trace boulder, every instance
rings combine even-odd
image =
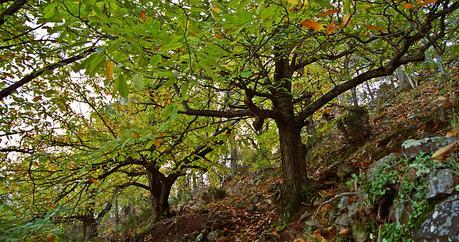
[[[441,242],[445,241],[459,241],[459,193],[450,197],[444,201],[436,205],[433,211],[429,215],[426,220],[422,222],[418,230],[414,231],[413,238],[417,241],[437,241]]]
[[[392,153],[388,155],[371,164],[366,173],[366,174],[368,181],[369,181],[373,180],[377,173],[384,167],[390,165],[399,158],[394,154]]]
[[[459,178],[455,176],[451,170],[447,169],[436,169],[431,172],[429,176],[428,185],[428,191],[427,198],[429,199],[438,198],[453,194],[456,185],[458,184]]]
[[[402,148],[401,151],[404,156],[408,159],[414,158],[417,154],[421,152],[428,153],[436,151],[440,148],[441,148],[450,144],[457,140],[457,138],[455,137],[429,137],[431,138],[426,138],[418,140],[411,139],[407,140],[402,144]]]

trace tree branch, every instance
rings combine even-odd
[[[95,48],[91,47],[92,48],[88,49],[81,53],[77,55],[60,61],[49,65],[42,68],[27,75],[20,80],[9,86],[5,88],[0,91],[0,101],[15,91],[20,87],[28,83],[34,79],[38,77],[47,71],[51,71],[55,69],[75,62],[86,57],[89,54],[95,51]]]
[[[210,110],[195,110],[190,108],[190,109],[183,110],[179,110],[179,113],[182,114],[199,116],[210,117],[230,118],[237,117],[251,117],[255,116],[253,112],[249,110],[238,110],[230,111]]]
[[[459,2],[456,2],[449,7],[427,17],[421,29],[417,34],[407,37],[403,42],[402,46],[392,59],[385,65],[376,69],[369,70],[355,77],[351,80],[335,87],[312,103],[307,106],[304,110],[300,112],[296,118],[297,123],[302,126],[306,124],[304,120],[313,114],[332,100],[341,94],[366,81],[375,78],[385,76],[392,74],[399,66],[413,62],[419,62],[425,60],[425,51],[432,46],[432,41],[429,41],[419,48],[416,54],[406,55],[409,51],[409,48],[414,44],[425,37],[430,29],[432,28],[431,24],[434,20],[454,11],[459,7]],[[444,36],[444,32],[440,33],[433,38],[437,40]]]
[[[15,0],[13,4],[3,12],[0,15],[0,26],[3,25],[6,20],[6,17],[14,14],[18,11],[25,5],[27,1],[25,0]],[[4,3],[9,1],[1,1],[0,3]]]

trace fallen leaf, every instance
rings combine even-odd
[[[333,206],[330,204],[326,204],[323,206],[322,207],[320,210],[320,213],[324,213],[331,210]]]
[[[337,233],[342,236],[346,236],[350,234],[350,229],[348,228],[341,228],[339,232]]]
[[[280,239],[281,237],[277,232],[275,229],[273,232],[272,230],[272,234],[277,238]]]
[[[445,160],[450,154],[459,150],[459,141],[456,141],[438,150],[432,155],[432,159],[436,160],[441,161]]]
[[[339,12],[339,9],[331,9],[320,13],[319,16],[321,17],[325,17]]]
[[[448,132],[447,131],[446,137],[459,137],[459,127],[455,128],[451,130]]]
[[[315,31],[319,31],[324,29],[323,25],[320,23],[310,20],[305,20],[300,23],[300,24],[305,27],[309,29],[311,29]]]
[[[322,242],[326,242],[327,240],[322,236],[321,231],[319,228],[317,231],[316,229],[313,233],[314,238],[319,241]]]

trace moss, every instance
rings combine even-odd
[[[359,145],[364,143],[367,139],[367,138],[371,136],[371,127],[369,123],[369,116],[368,112],[365,108],[361,107],[351,107],[346,114],[337,120],[337,127],[343,134],[348,143],[352,145]]]

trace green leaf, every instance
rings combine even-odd
[[[154,66],[158,65],[161,60],[161,55],[159,54],[157,54],[153,56],[150,60],[150,64]]]
[[[118,92],[121,96],[125,98],[128,97],[129,91],[129,86],[128,86],[125,78],[121,77],[120,77],[115,80],[115,87]]]
[[[57,4],[59,3],[52,3],[45,7],[45,8],[43,12],[43,16],[46,20],[47,19],[51,18],[55,16],[57,11]]]
[[[135,86],[136,90],[143,90],[144,86],[144,79],[142,74],[138,73],[136,74],[132,77],[133,84],[134,82],[134,88]]]
[[[350,0],[344,0],[343,2],[344,10],[345,14],[349,14],[350,12]]]
[[[333,8],[333,5],[331,5],[329,0],[315,0],[315,2],[323,8]]]
[[[243,72],[241,72],[240,75],[242,78],[250,78],[252,76],[252,72],[249,70]]]

